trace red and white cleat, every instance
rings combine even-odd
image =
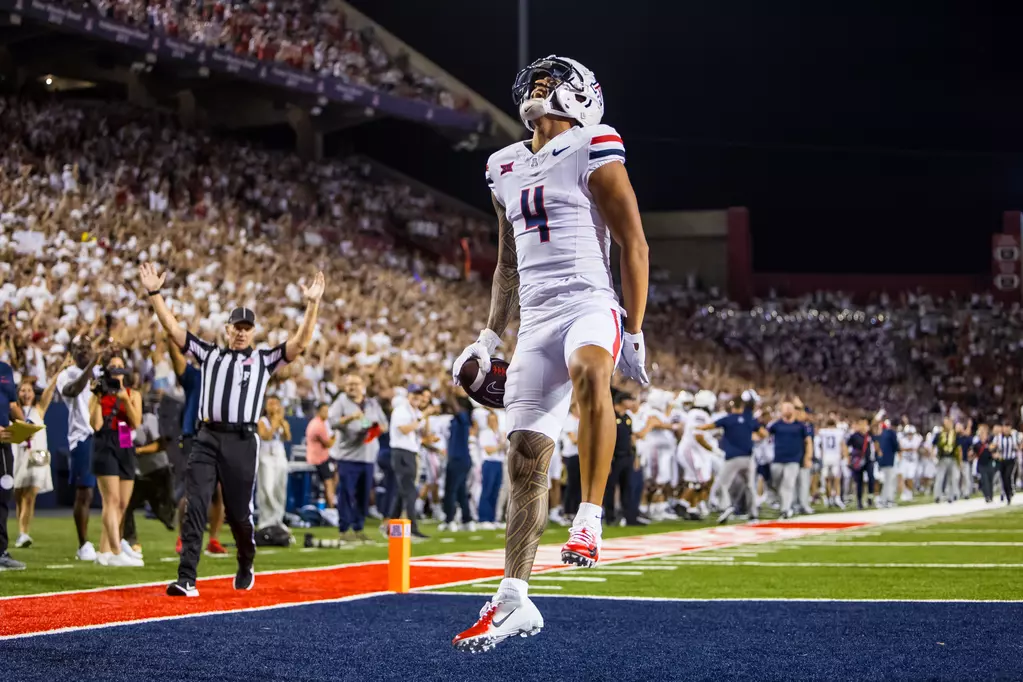
[[[451,642],[457,649],[471,653],[481,653],[494,648],[498,644],[511,637],[526,637],[538,634],[544,626],[543,617],[530,599],[526,598],[514,601],[488,601],[480,611],[480,617],[473,626],[456,636]]]
[[[564,564],[577,565],[583,567],[594,567],[598,562],[601,543],[600,534],[586,526],[575,526],[570,529],[569,539],[562,548],[561,559]]]

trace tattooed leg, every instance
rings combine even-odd
[[[508,503],[505,560],[505,577],[528,581],[539,542],[548,518],[548,469],[554,450],[554,441],[541,433],[529,431],[515,431],[509,437],[509,453],[507,459],[507,466],[511,490]]]

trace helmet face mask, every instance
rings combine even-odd
[[[528,130],[533,131],[535,120],[545,115],[551,115],[572,120],[583,126],[599,124],[603,114],[603,101],[600,87],[591,71],[574,60],[551,55],[535,61],[517,74],[512,90],[513,100],[519,111],[520,118]],[[547,95],[543,98],[532,98],[532,94],[540,80],[545,80]]]

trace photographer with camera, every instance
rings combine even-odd
[[[366,396],[366,382],[358,374],[350,374],[343,378],[342,391],[329,410],[328,417],[329,423],[341,433],[331,452],[331,457],[337,461],[338,479],[337,506],[341,541],[352,539],[368,541],[364,531],[365,520],[369,510],[370,496],[374,481],[374,467],[380,447],[379,436],[387,430],[387,418],[377,399]],[[351,530],[354,537],[348,537]]]
[[[102,372],[94,387],[89,409],[91,426],[93,430],[92,473],[96,476],[102,498],[102,533],[96,561],[100,566],[119,566],[140,567],[144,565],[141,555],[135,552],[121,537],[121,524],[134,487],[136,460],[132,431],[140,426],[142,419],[142,400],[140,392],[130,389],[124,359],[118,354],[111,354],[103,364]]]

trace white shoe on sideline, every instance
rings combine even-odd
[[[100,564],[111,567],[144,567],[144,560],[133,558],[124,552],[117,554],[110,554],[106,564]]]
[[[485,531],[491,531],[496,530],[497,526],[492,522],[481,522],[479,525],[479,529]]]
[[[495,597],[493,601],[488,601],[480,611],[479,617],[475,624],[455,637],[452,642],[457,649],[473,653],[485,652],[510,637],[526,637],[538,634],[544,626],[544,620],[538,609],[528,597],[514,600],[500,601],[501,597]]]
[[[122,539],[120,547],[121,547],[121,552],[134,559],[143,560],[144,558],[142,552],[138,552],[134,550],[130,544],[124,539]]]
[[[82,561],[88,561],[90,562],[97,561],[98,556],[94,546],[91,542],[87,542],[78,549],[76,555],[76,559]]]
[[[113,555],[109,552],[102,552],[97,554],[95,559],[95,563],[101,566],[109,566],[109,561]]]
[[[462,530],[469,532],[477,532],[477,525],[475,521],[470,521],[467,523],[462,523]]]
[[[19,549],[23,548],[27,548],[31,546],[33,541],[29,535],[22,533],[17,539],[14,545],[14,547]]]

